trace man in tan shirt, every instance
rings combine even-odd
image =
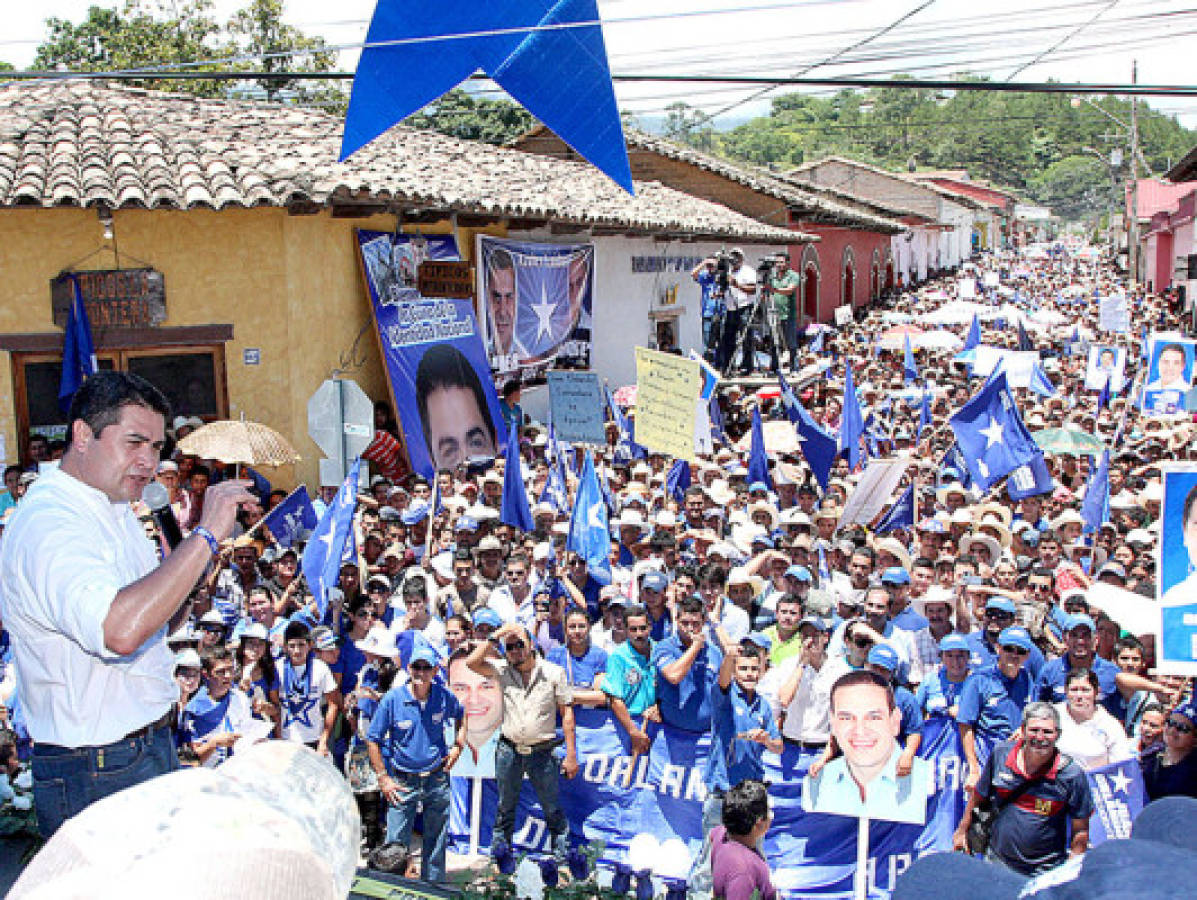
[[[563,669],[538,657],[531,636],[525,627],[517,623],[507,623],[495,631],[486,642],[478,642],[465,662],[471,669],[481,672],[492,666],[498,671],[499,684],[503,694],[503,717],[500,737],[496,749],[496,778],[499,796],[491,852],[497,856],[512,845],[516,807],[524,777],[530,780],[540,803],[552,840],[554,855],[563,860],[568,849],[568,822],[558,800],[558,773],[572,779],[578,773],[572,693]],[[556,726],[558,713],[561,718],[566,754],[560,766],[552,751],[557,747]],[[490,643],[501,647],[506,659],[496,661],[487,655]]]

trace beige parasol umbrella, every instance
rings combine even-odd
[[[801,442],[793,424],[788,421],[765,421],[762,426],[765,449],[768,454],[792,453],[800,450]],[[751,431],[745,434],[737,445],[737,450],[746,451],[751,448]]]
[[[179,442],[179,450],[206,459],[214,459],[229,464],[280,466],[298,461],[301,457],[283,436],[276,431],[262,424],[243,420],[222,420],[207,424],[188,435]]]

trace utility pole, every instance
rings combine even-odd
[[[1130,157],[1131,201],[1130,220],[1128,224],[1128,257],[1129,271],[1131,282],[1141,283],[1139,238],[1138,167],[1139,143],[1137,120],[1137,97],[1132,94],[1130,98],[1131,107],[1130,128]],[[1132,84],[1137,84],[1137,59],[1132,64]]]

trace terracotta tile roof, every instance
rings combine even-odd
[[[982,204],[972,198],[956,192],[930,181],[921,181],[916,177],[892,171],[853,159],[832,155],[800,165],[785,174],[801,180],[803,173],[829,162],[836,162],[868,171],[924,188],[960,205],[975,209],[983,208]]]
[[[80,80],[63,81],[14,83],[0,89],[0,206],[97,206],[177,209],[381,203],[392,209],[459,212],[721,240],[726,239],[782,244],[818,238],[764,224],[719,205],[652,183],[638,183],[634,199],[588,165],[555,160],[397,126],[343,163],[338,163],[342,119],[309,109],[251,102],[203,99]]]
[[[1151,178],[1143,178],[1138,180],[1138,216],[1140,220],[1149,219],[1158,212],[1171,211],[1179,202],[1181,198],[1193,190],[1192,183],[1182,182],[1174,184]],[[1131,187],[1128,183],[1124,187],[1127,215],[1132,212],[1132,196]]]
[[[749,164],[731,161],[667,139],[625,127],[625,137],[634,172],[636,172],[636,153],[650,153],[681,162],[715,174],[785,203],[800,217],[811,221],[828,223],[850,228],[877,231],[888,234],[903,232],[906,227],[894,217],[902,214],[888,211],[878,213],[832,199],[822,191],[795,184]],[[525,134],[511,142],[510,146],[541,154],[537,139],[547,131],[546,126],[538,125]]]

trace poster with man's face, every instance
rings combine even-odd
[[[591,341],[594,257],[594,245],[529,243],[479,236],[478,245],[479,314],[486,338],[487,356],[496,375],[520,375],[526,381],[550,368],[589,369]]]
[[[1085,389],[1101,391],[1108,382],[1110,391],[1115,393],[1121,391],[1125,384],[1125,348],[1106,345],[1093,345],[1089,349],[1085,378]]]
[[[1160,672],[1190,677],[1197,675],[1197,466],[1188,462],[1169,465],[1162,473],[1163,497],[1158,568],[1158,585],[1161,613],[1161,631],[1157,645],[1157,667]]]
[[[1192,340],[1168,337],[1154,337],[1151,342],[1147,378],[1142,395],[1142,408],[1146,414],[1170,414],[1184,410],[1184,396],[1192,388],[1196,344]]]

